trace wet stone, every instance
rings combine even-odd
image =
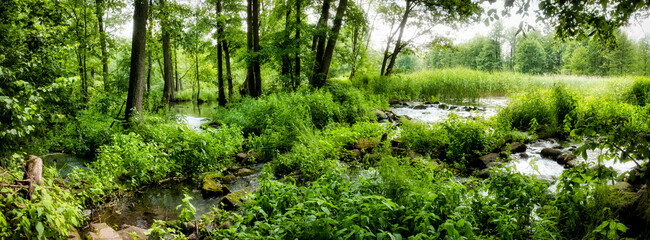
[[[562,151],[557,149],[551,148],[545,148],[541,150],[541,156],[555,160],[556,160],[558,156],[562,155]]]
[[[255,173],[251,170],[247,168],[241,168],[236,171],[235,176],[243,177],[244,176],[248,176],[253,174]]]
[[[118,233],[121,237],[121,238],[125,240],[130,239],[128,240],[135,239],[147,239],[147,237],[145,233],[146,230],[138,227],[127,225],[123,225],[121,230],[118,231]]]
[[[417,110],[427,109],[428,107],[428,106],[424,104],[420,104],[415,106],[414,105],[413,109],[419,109]]]
[[[89,239],[96,240],[122,240],[122,237],[112,228],[105,223],[95,223],[91,224],[91,231],[88,236]]]
[[[509,145],[509,146],[512,153],[514,153],[525,152],[527,148],[528,147],[524,144],[519,142],[514,142]]]
[[[525,159],[526,159],[530,157],[527,153],[524,152],[519,154],[520,158]]]

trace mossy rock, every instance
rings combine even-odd
[[[255,190],[251,187],[247,187],[245,188],[228,194],[219,200],[222,207],[222,209],[228,210],[232,210],[236,209],[240,207],[242,202],[242,198],[247,194],[252,192]]]
[[[206,197],[220,196],[226,194],[230,193],[230,191],[227,187],[216,180],[217,177],[213,177],[207,176],[203,179],[202,188],[202,194]]]

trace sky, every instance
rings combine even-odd
[[[475,23],[467,24],[458,28],[454,28],[446,25],[436,25],[431,32],[437,36],[447,37],[452,40],[454,44],[467,42],[478,35],[487,36],[492,27],[486,25],[481,21]],[[529,10],[528,16],[524,16],[515,14],[501,19],[504,29],[508,29],[514,27],[518,27],[521,22],[524,22],[539,30],[542,30],[547,27],[536,21],[537,0],[532,0],[531,6]],[[646,36],[650,36],[650,17],[646,16],[645,17],[635,18],[630,21],[630,25],[623,29],[631,40],[636,41]],[[378,18],[371,36],[371,48],[378,50],[385,48],[386,38],[390,31],[389,27]],[[132,18],[128,18],[124,23],[114,28],[106,29],[110,33],[121,38],[130,39],[132,36]],[[503,8],[504,4],[504,0],[498,0],[492,4],[486,3],[482,5],[486,9],[496,9],[499,13]],[[434,36],[423,36],[414,40],[415,45],[424,45]],[[406,39],[411,38],[415,31],[413,28],[407,28],[404,34]],[[309,17],[309,21],[316,22],[317,17]],[[374,13],[369,14],[372,19]],[[190,1],[201,1],[199,0],[187,0]],[[132,14],[132,9],[129,10]]]

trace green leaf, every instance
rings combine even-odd
[[[36,229],[38,233],[38,237],[41,238],[43,235],[44,231],[44,227],[42,223],[43,222],[38,222],[36,225]]]

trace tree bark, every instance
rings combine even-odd
[[[130,73],[129,78],[129,86],[125,114],[127,121],[138,115],[141,116],[142,111],[145,75],[145,71],[146,67],[145,63],[146,49],[146,33],[147,13],[148,5],[147,0],[135,0],[135,3],[132,44]]]
[[[196,94],[197,99],[197,103],[199,103],[201,102],[200,97],[200,84],[199,71],[199,67],[198,54],[199,53],[195,54],[196,68],[196,76],[197,92],[197,96]]]
[[[226,103],[224,86],[223,69],[223,47],[225,42],[224,37],[224,29],[221,17],[222,6],[221,5],[221,0],[216,0],[217,15],[219,19],[219,22],[217,22],[217,43],[218,73],[218,101],[220,106],[225,106]]]
[[[295,43],[295,47],[296,51],[295,56],[295,66],[294,73],[293,90],[296,90],[300,83],[301,62],[300,57],[300,43],[301,39],[300,35],[301,35],[300,31],[301,25],[301,10],[300,1],[302,0],[296,0],[296,24]]]
[[[252,96],[254,95],[256,84],[255,85],[254,62],[255,54],[253,51],[253,0],[247,0],[247,17],[246,21],[247,25],[247,50],[249,54],[247,64],[247,78],[246,82],[247,88],[246,90],[249,95]]]
[[[253,0],[253,17],[254,15],[253,22],[253,38],[254,42],[253,48],[255,53],[254,64],[255,83],[256,87],[255,86],[256,93],[255,91],[254,97],[260,97],[262,92],[261,85],[261,74],[259,54],[260,49],[259,40],[259,15],[260,9],[259,0]]]
[[[326,82],[327,76],[335,47],[341,26],[343,17],[347,8],[347,4],[348,0],[340,0],[339,3],[333,24],[332,32],[331,35],[327,41],[327,45],[324,51],[321,62],[316,62],[317,67],[312,78],[313,79],[311,82],[313,86],[319,88],[324,86]]]
[[[406,3],[405,11],[399,26],[399,34],[393,51],[390,58],[390,61],[384,73],[385,76],[389,76],[392,73],[394,65],[395,65],[396,59],[399,53],[403,47],[402,41],[403,33],[407,23],[409,15],[412,9],[414,3],[410,0],[407,0]]]
[[[228,87],[228,97],[230,100],[233,96],[233,88],[232,75],[230,57],[230,51],[228,42],[225,39],[222,45],[222,47],[224,52],[226,65],[226,76]]]
[[[104,0],[96,0],[96,14],[98,21],[98,28],[100,41],[102,68],[102,77],[104,84],[104,89],[106,92],[110,91],[109,69],[108,64],[108,55],[107,48],[106,35],[104,27],[104,17],[103,19],[104,11]]]
[[[284,35],[283,44],[282,63],[281,70],[281,74],[285,79],[289,79],[292,76],[291,71],[291,57],[289,53],[287,53],[287,49],[291,48],[290,47],[290,15],[291,11],[287,9],[285,16],[285,27],[283,35]]]
[[[353,42],[352,46],[353,46],[352,54],[353,60],[352,58],[350,77],[349,75],[349,79],[352,79],[354,76],[356,72],[356,66],[358,54],[358,47],[357,47],[359,35],[360,28],[359,26],[355,26],[355,30],[353,36]]]
[[[170,51],[170,35],[168,27],[168,18],[167,16],[168,12],[165,6],[165,0],[160,0],[161,13],[162,19],[161,25],[162,35],[162,44],[163,56],[164,72],[163,77],[164,81],[164,85],[162,101],[163,105],[168,105],[170,101],[174,101],[174,91],[173,87],[174,83],[172,61]]]

